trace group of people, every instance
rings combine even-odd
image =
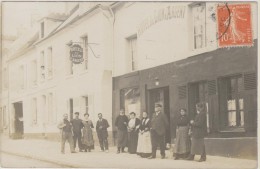
[[[207,128],[206,117],[205,108],[206,108],[204,103],[199,103],[197,104],[196,105],[196,115],[194,119],[195,120],[189,120],[189,118],[187,114],[186,109],[181,109],[177,119],[176,138],[175,149],[174,154],[175,152],[175,160],[177,160],[181,158],[183,158],[187,160],[194,160],[194,158],[195,154],[200,155],[201,155],[199,162],[207,161],[206,160],[206,154],[205,147],[204,138],[207,132]]]
[[[162,113],[162,107],[160,104],[156,104],[155,108],[155,112],[151,121],[148,117],[147,111],[142,113],[142,119],[140,120],[136,118],[136,114],[133,112],[130,113],[130,121],[125,114],[123,109],[120,110],[120,115],[116,118],[115,125],[118,129],[117,140],[118,146],[117,153],[124,152],[124,148],[128,146],[128,151],[131,155],[136,153],[142,157],[151,159],[156,158],[156,154],[157,146],[160,146],[161,153],[161,157],[165,159],[165,138],[166,130],[169,126],[169,123],[164,113]]]
[[[128,153],[132,154],[136,154],[144,158],[152,159],[156,158],[156,152],[159,145],[160,149],[161,159],[167,158],[165,152],[166,146],[165,141],[166,129],[169,128],[169,123],[167,117],[162,111],[162,104],[155,104],[155,111],[151,119],[148,116],[148,112],[143,112],[141,120],[137,118],[134,112],[130,112],[130,120],[125,114],[124,109],[121,109],[120,112],[115,121],[115,125],[117,128],[117,153],[125,153],[125,147],[128,147]],[[199,103],[195,105],[197,111],[194,120],[190,120],[185,109],[181,109],[176,119],[176,138],[174,152],[175,160],[182,158],[188,160],[194,160],[194,154],[201,155],[199,162],[206,161],[206,156],[204,138],[207,132],[205,105],[204,103]],[[94,147],[94,142],[92,130],[94,126],[91,120],[89,120],[89,113],[84,114],[84,120],[79,119],[79,113],[75,112],[75,118],[68,122],[68,116],[66,113],[62,122],[58,126],[61,131],[62,138],[61,147],[61,152],[64,153],[64,146],[67,139],[69,141],[71,153],[75,153],[76,143],[78,141],[79,152],[80,151],[90,152]],[[107,120],[102,118],[102,113],[98,114],[99,119],[96,124],[96,130],[100,145],[101,151],[105,151],[108,152],[108,134],[107,129],[109,126]]]
[[[68,119],[68,114],[64,114],[63,119],[58,125],[59,130],[60,128],[61,134],[61,153],[65,154],[65,142],[68,141],[70,146],[70,149],[71,153],[76,153],[75,148],[76,148],[76,144],[78,141],[78,147],[80,152],[91,152],[92,149],[94,149],[94,142],[92,129],[94,128],[93,122],[89,119],[89,114],[87,113],[84,114],[84,118],[82,121],[79,117],[79,112],[75,112],[75,118],[70,121]],[[101,112],[98,115],[99,118],[96,124],[96,130],[100,145],[102,151],[108,152],[108,133],[107,129],[109,126],[107,119],[103,119]]]
[[[162,111],[162,105],[156,103],[155,108],[155,112],[153,115],[151,121],[148,117],[147,111],[142,113],[142,119],[140,120],[136,118],[136,114],[133,112],[130,113],[130,119],[129,121],[122,108],[118,117],[116,118],[115,125],[118,129],[117,141],[118,145],[117,153],[125,152],[125,147],[128,147],[128,151],[131,155],[135,153],[144,158],[152,159],[156,158],[156,152],[159,145],[161,157],[164,160],[166,146],[165,141],[166,129],[169,128],[169,124],[168,120],[166,116]],[[204,103],[199,103],[195,106],[197,111],[194,120],[189,120],[188,113],[187,115],[186,109],[181,109],[176,119],[176,136],[175,147],[174,152],[175,160],[182,158],[188,160],[194,160],[195,154],[201,155],[199,162],[206,161],[206,154],[205,149],[204,138],[207,132],[206,120],[205,105]]]

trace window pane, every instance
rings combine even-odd
[[[135,112],[137,117],[141,116],[140,115],[140,92],[139,88],[130,88],[128,89],[122,89],[120,92],[120,108],[124,108],[125,110],[125,114],[128,115],[132,112]]]
[[[236,111],[232,111],[228,112],[228,125],[231,126],[236,126]]]
[[[236,100],[235,99],[233,100],[228,100],[227,102],[228,104],[227,103],[228,107],[228,111],[232,110],[236,110]]]
[[[240,119],[241,117],[240,122],[240,126],[242,126],[243,128],[244,124],[244,111],[240,111]]]
[[[194,47],[195,49],[204,47],[205,45],[205,4],[199,4],[201,5],[194,6],[192,10],[193,20],[194,38]],[[198,36],[199,35],[201,36]]]
[[[239,109],[242,110],[244,109],[244,99],[240,98],[242,99],[239,99]]]

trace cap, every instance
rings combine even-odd
[[[155,107],[162,107],[162,105],[160,104],[156,104]]]

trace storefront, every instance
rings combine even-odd
[[[236,156],[256,157],[256,150],[257,146],[256,142],[257,118],[257,78],[256,74],[257,70],[257,41],[255,41],[253,47],[243,48],[224,48],[197,55],[178,61],[148,69],[138,71],[113,78],[113,123],[121,108],[125,108],[127,116],[131,110],[136,112],[140,118],[143,111],[147,111],[151,118],[154,111],[154,106],[157,102],[163,105],[163,112],[168,116],[171,128],[167,131],[166,142],[170,143],[174,143],[175,133],[175,117],[180,108],[186,108],[191,119],[195,117],[195,105],[199,102],[205,102],[207,106],[207,119],[208,135],[206,141],[207,149],[207,153],[213,155]],[[117,129],[113,126],[114,134]],[[235,148],[240,146],[240,149]]]

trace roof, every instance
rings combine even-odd
[[[35,27],[34,29],[28,30],[25,34],[20,37],[11,45],[9,49],[10,49],[10,55],[9,53],[10,58],[8,59],[12,59],[21,54],[22,54],[27,51],[28,48],[32,47],[35,42],[39,39],[39,33],[37,29]]]
[[[70,15],[67,18],[67,19],[54,29],[49,35],[42,39],[41,39],[34,44],[35,45],[36,45],[42,42],[51,37],[60,31],[66,28],[70,25],[76,22],[82,18],[86,16],[100,7],[102,7],[102,5],[100,4],[98,4],[89,9],[86,9],[86,11],[82,11],[82,8],[81,10],[78,3],[71,11]],[[110,2],[110,3],[106,5],[113,6],[119,2]]]
[[[66,28],[70,25],[76,22],[82,18],[86,16],[97,9],[102,6],[101,4],[97,4],[91,8],[87,8],[84,12],[84,8],[79,9],[79,4],[77,4],[71,11],[69,15],[70,16],[58,13],[52,13],[45,17],[46,18],[55,20],[63,22],[60,24],[55,28],[51,32],[51,33],[44,38],[43,39],[39,39],[39,33],[37,29],[33,29],[29,31],[15,41],[11,47],[11,54],[10,52],[11,59],[14,58],[19,55],[22,54],[32,48],[36,45],[44,41],[58,33],[60,31]],[[112,7],[119,2],[110,2],[105,4],[108,5]]]

